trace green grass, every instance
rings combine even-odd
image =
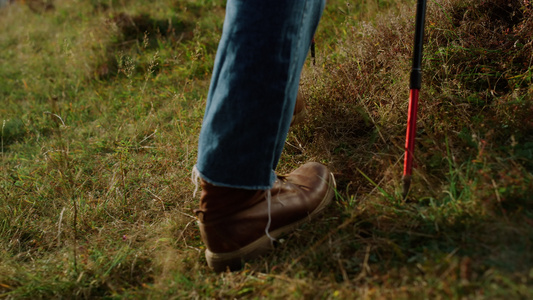
[[[281,298],[285,299],[418,298],[526,299],[533,297],[533,141],[532,62],[533,8],[528,1],[429,0],[413,185],[406,200],[400,196],[415,1],[329,1],[317,34],[316,65],[309,60],[302,75],[301,88],[308,104],[309,118],[290,132],[278,171],[284,172],[310,160],[326,163],[336,175],[338,186],[336,200],[320,218],[284,238],[285,242],[269,255],[249,262],[241,272],[215,274],[207,268],[193,210],[198,204],[190,177],[196,157],[196,146],[213,61],[224,17],[224,1],[54,1],[54,9],[40,10],[36,0],[0,8],[0,113],[1,137],[0,194],[0,298],[14,299],[65,298]]]

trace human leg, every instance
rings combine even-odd
[[[279,159],[285,141],[293,111],[301,72],[310,44],[324,5],[324,0],[293,1],[279,0],[230,0],[227,4],[226,17],[213,72],[199,143],[197,168],[204,179],[214,185],[248,189],[267,189],[271,187],[276,178],[274,171]]]
[[[271,0],[267,1],[239,0],[230,0],[227,4],[226,18],[222,37],[218,50],[199,143],[198,161],[196,167],[201,178],[202,192],[199,209],[195,211],[198,217],[202,238],[207,247],[206,256],[209,265],[217,271],[240,268],[241,260],[254,257],[271,248],[273,240],[282,233],[289,231],[318,213],[330,202],[333,196],[334,178],[324,165],[316,163],[308,163],[285,176],[278,176],[274,173],[284,144],[293,113],[300,75],[311,40],[324,6],[323,0]]]

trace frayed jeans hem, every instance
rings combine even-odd
[[[198,168],[196,164],[193,169],[192,174],[193,181],[196,185],[197,179],[195,178],[201,178],[210,184],[215,186],[233,188],[239,189],[254,190],[269,190],[272,188],[277,177],[276,172],[272,171],[269,185],[248,185],[230,184],[218,181],[208,177],[202,172]]]

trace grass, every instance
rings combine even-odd
[[[193,197],[194,186],[190,180],[209,79],[224,14],[224,1],[54,1],[52,9],[35,0],[0,8],[0,91],[1,155],[0,190],[0,298],[289,298],[466,298],[527,299],[533,295],[533,209],[530,192],[533,188],[532,60],[533,8],[527,0],[441,0],[429,1],[413,184],[407,199],[401,199],[401,178],[415,1],[329,1],[317,35],[316,65],[309,60],[302,75],[301,88],[308,102],[309,119],[290,132],[278,171],[285,172],[310,159],[327,164],[335,173],[338,185],[336,201],[322,216],[287,236],[273,253],[251,262],[240,272],[216,274],[207,269],[193,211],[199,201]]]

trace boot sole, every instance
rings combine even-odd
[[[244,261],[256,258],[266,253],[274,248],[272,241],[268,236],[265,235],[260,238],[236,251],[225,253],[213,253],[207,249],[205,255],[208,265],[211,268],[216,272],[222,272],[228,270],[233,271],[241,269]],[[320,204],[305,218],[277,229],[271,232],[269,232],[270,236],[276,239],[283,234],[291,231],[320,213],[332,200],[335,193],[336,183],[333,174],[329,172],[328,184],[331,188],[327,192]]]

